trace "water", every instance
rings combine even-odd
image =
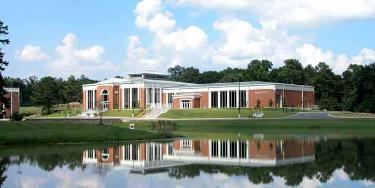
[[[274,139],[266,139],[266,135],[259,134],[250,139],[229,140],[223,139],[209,140],[211,139],[183,139],[126,143],[61,145],[2,147],[0,154],[0,187],[108,187],[232,187],[287,187],[291,186],[306,187],[375,187],[375,139],[369,138],[326,138],[317,136],[311,137],[289,137]]]

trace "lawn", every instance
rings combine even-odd
[[[238,109],[232,108],[227,108],[219,109],[215,108],[217,109],[172,109],[158,117],[161,118],[177,119],[190,118],[237,118],[238,116]],[[298,112],[296,111],[292,112],[292,111],[285,112],[281,109],[271,108],[265,108],[260,111],[264,111],[264,115],[263,118],[271,118],[282,117],[295,114]],[[256,111],[254,109],[242,108],[241,111],[241,117],[248,117]]]
[[[27,116],[41,114],[42,110],[42,108],[37,106],[31,106],[29,107],[20,107],[20,113],[25,114]]]
[[[133,110],[131,109],[127,109],[123,110],[110,110],[104,113],[103,116],[114,117],[132,117]],[[134,116],[137,117],[142,117],[144,115],[145,111],[141,109],[134,109]]]
[[[23,144],[46,143],[55,143],[78,142],[87,142],[110,141],[117,140],[115,141],[146,139],[161,138],[165,137],[158,133],[145,130],[131,130],[126,127],[103,125],[74,124],[58,123],[46,123],[25,121],[19,122],[1,122],[0,127],[0,144]]]
[[[250,120],[203,120],[181,121],[172,121],[175,126],[175,130],[171,132],[176,135],[181,135],[196,138],[214,138],[221,139],[226,138],[251,137],[255,134],[263,134],[269,137],[275,138],[289,136],[287,135],[302,136],[320,136],[318,137],[327,136],[334,137],[340,135],[340,136],[357,137],[375,137],[375,125],[373,121],[368,119],[340,119],[318,120],[289,120],[285,119],[281,120],[271,119],[261,119],[257,120],[254,119]],[[145,130],[152,130],[151,122],[136,122],[138,129]]]
[[[360,113],[356,112],[340,111],[332,111],[334,112],[329,112],[329,114],[336,116],[342,117],[357,118],[375,118],[375,113]]]

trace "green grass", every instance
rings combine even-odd
[[[64,109],[66,110],[61,110],[51,114],[47,115],[42,115],[42,117],[69,117],[76,116],[80,114],[81,114],[82,110],[80,109]]]
[[[311,136],[328,136],[333,137],[337,136],[360,137],[375,137],[375,126],[374,122],[368,119],[340,119],[318,120],[277,120],[269,119],[267,120],[204,120],[182,121],[173,121],[176,125],[176,130],[171,133],[178,135],[182,135],[194,138],[218,138],[222,139],[227,138],[238,138],[239,134],[242,137],[251,137],[255,134],[263,134],[269,137],[275,138],[291,135],[298,136],[302,136],[306,135]],[[138,122],[137,124],[140,130],[151,130],[151,122]]]
[[[131,130],[126,127],[103,125],[76,124],[56,123],[45,123],[37,122],[23,121],[21,122],[1,122],[0,129],[0,144],[22,144],[45,143],[55,143],[78,142],[88,142],[111,141],[115,138],[116,141],[127,140],[160,138],[165,137],[155,132],[151,132],[146,130]]]
[[[133,110],[131,109],[127,109],[123,110],[110,110],[104,113],[103,116],[118,117],[132,117]],[[135,117],[139,117],[143,115],[144,114],[144,110],[140,109],[134,109],[134,113]]]
[[[41,114],[42,110],[42,108],[40,107],[35,106],[32,106],[28,107],[20,107],[20,113],[24,114],[28,116],[30,115],[34,115]]]
[[[331,115],[343,117],[360,118],[375,118],[375,113],[360,113],[356,112],[340,111],[332,111],[334,112],[329,112]]]
[[[238,117],[238,109],[232,109],[224,108],[222,109],[172,109],[165,113],[160,116],[159,118],[179,119],[188,118],[234,118]],[[265,113],[264,114],[263,118],[271,118],[282,117],[295,114],[298,112],[287,111],[289,112],[283,112],[282,109],[270,108],[265,108],[261,110]],[[254,113],[256,111],[253,109],[242,108],[241,111],[241,117],[249,117],[249,115]]]

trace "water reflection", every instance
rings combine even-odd
[[[121,186],[130,187],[153,187],[157,185],[161,187],[191,187],[193,181],[197,187],[223,187],[227,186],[234,187],[238,186],[247,187],[257,185],[264,187],[304,186],[321,187],[329,186],[334,187],[369,187],[374,186],[375,176],[375,139],[329,139],[325,140],[287,138],[283,139],[217,140],[198,140],[186,139],[163,141],[157,141],[104,145],[67,145],[27,147],[0,147],[0,187],[117,187]]]
[[[315,157],[315,144],[313,141],[292,139],[280,140],[200,140],[183,139],[171,141],[166,143],[151,142],[126,144],[120,146],[107,148],[100,150],[84,150],[83,155],[82,163],[86,164],[109,165],[115,167],[129,168],[131,173],[148,173],[166,170],[172,167],[188,165],[217,165],[240,166],[256,167],[267,166],[276,166],[309,162],[314,161]]]

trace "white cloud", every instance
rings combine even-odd
[[[96,71],[110,72],[116,70],[116,65],[110,62],[103,60],[102,54],[104,54],[105,50],[102,46],[94,45],[88,48],[84,49],[76,49],[76,40],[77,40],[75,35],[69,32],[64,38],[61,44],[56,47],[57,58],[55,58],[51,65],[52,70],[54,70],[57,74],[66,76],[71,74],[75,75],[88,74],[91,72]]]
[[[128,45],[126,50],[127,58],[125,62],[127,67],[137,64],[139,69],[157,69],[164,72],[167,67],[179,64],[182,65],[200,65],[206,62],[207,52],[209,48],[207,44],[207,34],[200,28],[193,25],[186,28],[178,28],[172,14],[162,10],[161,0],[143,0],[138,3],[135,10],[136,18],[135,23],[137,27],[147,29],[152,35],[153,39],[147,49],[141,45],[141,41],[138,36],[133,36],[129,37]]]
[[[23,49],[19,51],[16,52],[16,58],[22,61],[45,61],[49,59],[48,55],[43,52],[41,47],[40,46],[30,45],[25,45]]]
[[[38,188],[45,184],[46,182],[46,180],[41,177],[25,176],[21,176],[20,178],[16,180],[17,187],[18,186],[22,188]]]
[[[331,66],[336,73],[340,73],[346,69],[348,65],[352,63],[361,64],[375,60],[375,50],[364,48],[357,56],[349,57],[344,54],[335,54],[331,51],[319,48],[306,39],[296,35],[289,34],[285,28],[281,26],[280,20],[294,22],[304,22],[305,18],[309,22],[330,15],[314,13],[323,9],[330,10],[338,1],[328,3],[327,8],[318,8],[320,0],[315,3],[304,1],[296,3],[290,0],[284,1],[273,0],[271,3],[258,0],[246,1],[234,1],[221,0],[215,1],[183,0],[177,1],[177,5],[193,5],[206,8],[225,10],[241,10],[246,8],[264,10],[261,16],[260,27],[255,27],[248,21],[230,16],[226,16],[213,22],[213,29],[219,33],[219,40],[209,43],[208,37],[205,31],[198,27],[193,25],[182,28],[177,27],[172,14],[162,9],[162,2],[158,0],[143,0],[138,3],[135,10],[137,27],[147,29],[152,35],[152,40],[149,46],[141,46],[141,40],[138,36],[135,40],[129,40],[127,51],[127,62],[137,63],[147,68],[155,68],[161,70],[178,64],[184,66],[196,66],[200,68],[223,68],[227,66],[238,67],[245,67],[251,59],[268,59],[272,61],[275,67],[282,66],[285,59],[294,58],[299,59],[304,66],[309,64],[316,65],[320,62],[325,62]],[[344,9],[351,2],[348,0],[339,5],[339,10],[334,10],[332,14],[345,15]],[[281,16],[271,16],[271,10],[282,11]],[[358,9],[362,10],[361,5],[353,5],[354,9],[348,12],[352,12]],[[300,10],[308,9],[307,14],[300,14]],[[365,4],[369,2],[362,1],[358,4]],[[289,18],[289,13],[294,16]],[[293,18],[299,20],[289,20]]]
[[[375,2],[371,0],[332,0],[328,1],[324,0],[316,0],[312,1],[308,0],[301,0],[297,1],[293,0],[270,0],[266,1],[260,0],[238,0],[234,1],[230,0],[177,0],[176,5],[190,5],[210,9],[218,10],[221,12],[235,12],[242,11],[245,13],[249,13],[258,16],[261,20],[276,21],[281,25],[305,25],[309,26],[325,22],[341,20],[356,19],[370,19],[375,17]]]

